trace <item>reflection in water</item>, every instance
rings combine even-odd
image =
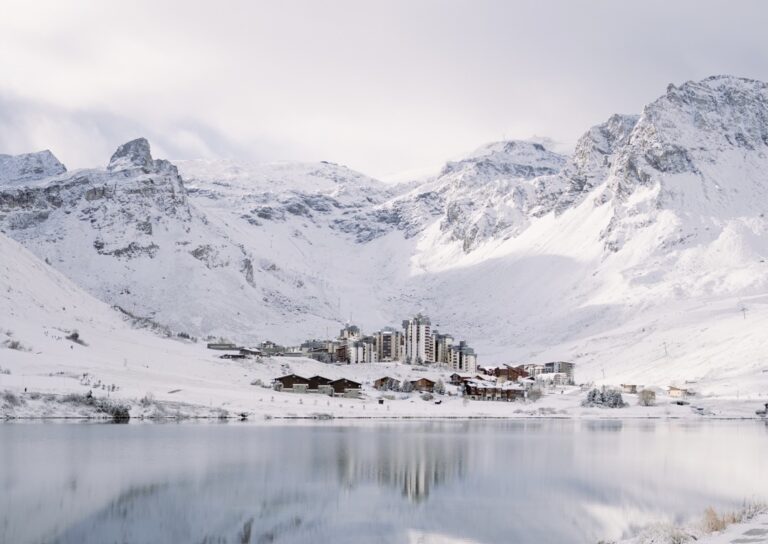
[[[768,481],[763,459],[768,447],[766,426],[751,423],[699,424],[599,421],[527,421],[523,422],[403,423],[340,426],[326,425],[138,425],[0,424],[0,542],[31,543],[177,542],[222,543],[407,542],[438,534],[437,541],[548,543],[582,543],[618,537],[648,523],[700,514],[706,506],[727,507],[766,492]]]
[[[451,479],[461,479],[464,470],[467,445],[465,441],[457,441],[453,433],[431,432],[426,434],[420,430],[403,441],[403,429],[384,428],[365,436],[367,444],[359,444],[360,434],[358,429],[345,429],[337,445],[337,468],[340,485],[351,488],[358,484],[376,483],[400,489],[403,495],[413,502],[418,502],[428,498],[431,488]]]

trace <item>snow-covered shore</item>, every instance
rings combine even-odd
[[[306,418],[319,417],[380,419],[397,418],[539,418],[544,417],[602,419],[652,418],[657,419],[756,419],[755,409],[762,406],[763,399],[708,396],[689,399],[690,405],[675,405],[676,400],[660,395],[655,406],[638,406],[637,395],[625,394],[626,407],[613,409],[580,406],[585,394],[579,387],[562,387],[547,391],[539,401],[475,401],[462,398],[456,386],[446,385],[446,393],[424,401],[420,394],[376,390],[372,383],[383,376],[413,380],[423,377],[448,383],[451,371],[447,369],[422,370],[417,367],[393,363],[361,365],[329,365],[302,358],[274,358],[235,360],[220,359],[216,353],[198,345],[178,342],[179,348],[190,356],[172,364],[168,359],[162,364],[151,361],[141,364],[127,362],[113,366],[99,366],[85,355],[88,348],[75,345],[81,355],[65,366],[34,353],[3,350],[14,357],[5,360],[4,367],[11,374],[0,374],[0,416],[6,418],[109,417],[88,402],[88,392],[96,400],[129,406],[131,418],[236,417],[246,413],[249,419],[268,418]],[[361,398],[339,398],[313,393],[301,394],[275,391],[271,386],[274,378],[292,373],[307,377],[321,375],[331,379],[345,377],[363,384]]]
[[[740,512],[725,514],[720,514],[710,509],[701,521],[688,527],[676,527],[662,524],[649,527],[633,537],[615,544],[683,544],[689,542],[696,542],[700,544],[768,544],[768,509],[763,505],[748,505]]]

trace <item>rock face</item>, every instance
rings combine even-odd
[[[561,173],[564,190],[558,197],[556,207],[557,211],[561,212],[579,202],[598,184],[605,180],[613,165],[615,151],[626,144],[629,137],[639,118],[639,115],[621,115],[617,114],[612,116],[606,122],[591,128],[578,140],[573,156]]]
[[[768,85],[762,82],[728,76],[714,76],[699,82],[688,82],[678,87],[671,85],[665,95],[648,105],[624,143],[614,151],[604,190],[596,197],[598,202],[612,201],[615,208],[611,224],[604,234],[608,247],[615,251],[639,228],[656,224],[660,215],[668,211],[678,218],[676,232],[667,236],[667,242],[685,240],[690,243],[701,237],[709,237],[721,227],[723,220],[763,215],[768,194]]]
[[[25,154],[14,156],[0,154],[0,185],[19,184],[40,180],[62,174],[66,172],[66,167],[48,150],[38,152]]]
[[[229,239],[225,231],[209,223],[207,217],[189,202],[187,192],[175,166],[166,160],[152,160],[146,139],[138,139],[123,145],[115,152],[107,170],[83,170],[49,179],[42,183],[0,185],[0,229],[71,278],[94,295],[137,316],[150,318],[177,331],[200,332],[208,318],[200,315],[205,304],[215,314],[224,315],[223,307],[238,309],[257,304],[264,294],[254,287],[251,254]],[[242,293],[236,302],[228,302],[224,293]],[[203,328],[213,330],[219,326],[215,318]],[[223,293],[218,298],[207,294],[212,291]]]
[[[106,170],[113,172],[135,168],[151,168],[153,165],[153,160],[151,155],[149,142],[144,138],[139,138],[120,145],[112,156]]]
[[[396,230],[402,231],[407,238],[418,236],[434,221],[439,221],[440,242],[460,242],[463,252],[470,252],[482,243],[500,236],[511,236],[527,227],[529,211],[537,205],[536,187],[531,182],[538,177],[556,174],[565,163],[565,157],[550,151],[538,143],[523,141],[503,141],[483,146],[460,161],[447,163],[438,176],[401,195],[375,207],[372,211],[357,215],[352,222],[344,222],[338,226],[348,232],[359,228],[365,234],[356,236],[361,243]]]

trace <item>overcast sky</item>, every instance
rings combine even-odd
[[[768,80],[768,2],[728,0],[557,1],[301,0],[201,2],[143,1],[43,2],[3,1],[0,34],[0,153],[16,153],[49,148],[70,168],[105,164],[117,144],[141,135],[149,137],[156,155],[168,158],[225,157],[255,160],[331,160],[379,177],[436,167],[491,140],[547,136],[569,147],[583,131],[616,112],[632,113],[664,92],[666,85],[723,73]]]

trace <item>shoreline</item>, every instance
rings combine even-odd
[[[179,417],[171,416],[154,417],[144,416],[121,420],[116,420],[110,417],[90,416],[7,416],[0,419],[0,423],[20,421],[46,421],[97,422],[121,424],[140,422],[167,422],[206,421],[250,423],[266,421],[427,421],[526,421],[530,420],[587,421],[669,421],[706,422],[710,421],[725,422],[738,422],[751,421],[768,423],[768,418],[757,416],[752,417],[740,416],[709,416],[696,419],[682,416],[602,416],[598,417],[578,415],[535,415],[523,416],[519,415],[501,416],[486,415],[468,416],[412,416],[408,415],[394,416],[335,416],[327,414],[300,416],[281,415],[273,416],[265,414],[260,418],[229,416],[225,417],[192,415]]]

